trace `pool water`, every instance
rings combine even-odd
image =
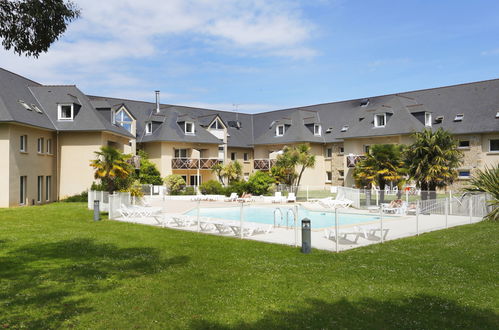
[[[288,222],[291,227],[293,220],[292,207],[263,207],[245,206],[243,209],[244,217],[244,221],[268,224],[274,224],[274,213],[277,208],[281,210],[282,214],[282,219],[277,210],[277,223],[282,226],[286,226]],[[311,220],[312,228],[316,229],[330,227],[335,225],[334,213],[328,212],[312,211],[299,207],[298,210],[298,219],[308,218]],[[222,219],[240,221],[240,207],[225,207],[223,208],[200,208],[199,213],[200,216]],[[379,221],[380,217],[377,215],[362,214],[342,213],[338,213],[339,221],[339,225],[356,224],[373,221]],[[197,215],[197,209],[193,209],[185,214],[192,215]],[[288,211],[290,215],[287,217]]]

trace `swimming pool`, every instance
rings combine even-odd
[[[281,210],[282,216],[281,226],[286,226],[287,213],[290,212],[289,217],[289,225],[292,225],[292,217],[291,212],[294,207],[267,207],[245,206],[243,210],[244,216],[244,221],[268,224],[274,224],[274,213],[277,208]],[[308,218],[311,220],[312,228],[316,229],[330,227],[335,225],[334,220],[334,213],[307,210],[306,208],[298,207],[298,219]],[[200,216],[222,219],[240,221],[240,207],[225,207],[223,208],[200,208]],[[356,224],[373,221],[379,221],[380,217],[377,215],[362,214],[342,213],[338,213],[339,221],[339,225]],[[189,215],[197,215],[197,208],[185,213]],[[280,220],[281,216],[277,215],[277,219]]]

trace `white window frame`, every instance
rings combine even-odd
[[[27,189],[27,176],[20,176],[20,193],[19,198],[20,196],[19,205],[26,205]]]
[[[20,144],[19,148],[20,152],[27,153],[27,135],[21,135],[20,138]]]
[[[250,161],[249,160],[249,153],[243,153],[243,160],[246,162]]]
[[[314,136],[321,136],[322,132],[322,128],[320,124],[314,124]]]
[[[184,125],[184,131],[186,135],[194,135],[195,133],[195,127],[193,122],[185,122]],[[191,130],[188,130],[188,127],[190,124]]]
[[[152,122],[148,122],[146,123],[146,127],[145,134],[147,135],[151,135],[152,133]]]
[[[383,114],[375,114],[374,117],[374,127],[381,128],[386,126],[386,113],[381,113]],[[383,123],[381,126],[379,119],[379,118],[383,118]]]
[[[73,121],[74,119],[74,104],[58,104],[58,121]],[[71,116],[70,118],[62,117],[63,112],[62,111],[62,107],[65,107],[68,106],[71,108]]]
[[[428,112],[425,112],[425,126],[430,127],[432,126],[432,114]]]
[[[48,203],[51,199],[51,188],[52,183],[51,179],[52,177],[50,176],[46,176],[45,179],[45,198]]]
[[[326,171],[326,178],[325,182],[327,183],[331,183],[332,181],[332,171]],[[329,177],[330,175],[330,179]]]
[[[209,127],[209,129],[216,130],[222,130],[224,129],[223,125],[220,120],[219,118],[216,118]],[[217,127],[214,127],[215,126]]]
[[[43,176],[37,176],[37,202],[40,203],[43,201]]]
[[[232,161],[236,161],[237,159],[237,152],[231,152],[230,157],[230,158]]]
[[[455,118],[454,119],[455,122],[461,122],[463,120],[464,116],[464,114],[456,114]]]
[[[369,154],[370,146],[371,145],[364,145],[363,148],[363,150],[365,154]]]
[[[499,149],[497,150],[492,150],[492,141],[499,140],[499,139],[490,139],[489,142],[489,152],[494,153],[499,153]]]
[[[338,173],[339,179],[344,179],[344,170],[338,170]]]
[[[123,107],[122,107],[116,111],[113,112],[113,118],[112,116],[113,124],[119,126],[128,131],[128,129],[123,125],[128,124],[130,125],[130,131],[131,133],[134,121],[134,120],[131,114]],[[130,119],[130,121],[126,121],[121,115],[122,119],[123,120],[116,120],[116,116],[121,113],[126,114]]]
[[[461,179],[470,179],[471,177],[471,170],[469,169],[458,169],[458,178]],[[467,176],[461,176],[459,173],[463,171],[465,171],[469,172],[469,175]]]
[[[188,150],[184,148],[180,148],[178,149],[174,149],[174,158],[179,159],[187,159],[188,157]],[[182,157],[182,154],[184,150],[185,152],[185,157]],[[178,157],[177,155],[178,152]]]
[[[285,133],[285,125],[283,124],[281,124],[276,126],[276,136],[283,136]],[[280,129],[282,128],[282,133],[280,133]]]
[[[44,138],[42,137],[37,139],[37,153],[39,154],[43,154],[44,152]]]
[[[54,154],[53,153],[52,148],[52,139],[47,139],[46,142],[46,153],[50,155]]]
[[[200,185],[202,182],[202,175],[190,175],[189,178],[189,185],[192,186],[196,186],[196,187]],[[192,185],[191,183],[193,178],[196,178],[194,183],[196,184]]]
[[[339,147],[339,152],[337,152],[341,155],[345,154],[344,153],[344,147],[339,146],[341,147]]]
[[[471,145],[471,144],[470,140],[459,140],[458,142],[458,149],[470,149]],[[468,142],[468,146],[460,146],[459,144],[462,142],[466,142],[464,141]]]
[[[333,153],[333,149],[332,147],[328,147],[327,149],[326,147],[325,158],[332,158]]]
[[[346,132],[349,128],[349,126],[347,125],[345,125],[341,128],[340,132]]]

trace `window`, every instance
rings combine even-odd
[[[184,127],[185,134],[189,134],[194,135],[195,133],[194,124],[191,122],[185,122]]]
[[[344,170],[338,170],[339,178],[342,179],[344,178]]]
[[[331,182],[332,180],[332,173],[331,171],[327,171],[326,174],[326,182]]]
[[[20,145],[19,150],[22,152],[27,152],[27,135],[21,135],[20,138]]]
[[[384,113],[382,114],[376,114],[374,117],[374,126],[377,127],[385,127],[386,119],[386,114]]]
[[[185,184],[187,184],[188,180],[187,179],[187,175],[181,175],[182,179],[183,179]]]
[[[339,147],[339,154],[344,154],[344,147]]]
[[[439,116],[435,118],[435,123],[439,124],[443,122],[444,116]]]
[[[38,176],[37,179],[37,202],[40,203],[42,202],[43,194],[43,176]]]
[[[248,153],[244,153],[243,156],[243,160],[245,161],[249,161],[249,154]]]
[[[25,205],[26,201],[27,183],[27,176],[20,176],[20,193],[19,198],[20,196],[19,203],[21,205]]]
[[[463,120],[464,116],[464,114],[457,114],[454,119],[455,122],[459,122]]]
[[[489,151],[492,152],[499,152],[499,139],[489,140]]]
[[[364,151],[367,155],[369,153],[370,147],[369,145],[364,145]]]
[[[469,148],[470,146],[470,141],[468,140],[460,140],[458,146],[458,148],[463,149]]]
[[[283,136],[285,132],[285,125],[280,125],[276,126],[276,136]]]
[[[459,170],[458,173],[458,177],[461,178],[467,179],[470,178],[470,170]]]
[[[74,118],[74,108],[72,104],[65,105],[63,104],[59,104],[58,107],[58,120],[61,121],[72,121]]]
[[[32,111],[32,109],[26,102],[22,100],[18,100],[19,103],[27,110]]]
[[[43,153],[44,151],[44,139],[42,138],[38,138],[37,141],[37,152],[39,153]]]
[[[146,122],[146,134],[152,134],[152,122],[148,122],[147,124]]]
[[[341,129],[340,131],[342,132],[346,132],[348,130],[349,126],[348,125],[344,125]]]
[[[326,148],[326,158],[331,158],[332,156],[332,148]]]
[[[200,185],[202,181],[201,179],[201,175],[199,176],[195,175],[191,175],[190,178],[190,186],[196,186]]]
[[[53,153],[52,148],[52,141],[51,139],[47,139],[46,144],[46,150],[47,154],[51,154],[50,155]]]
[[[175,149],[175,158],[185,158],[189,157],[187,155],[187,149]]]
[[[499,118],[499,111],[498,111],[495,116],[495,118]]]
[[[232,161],[236,160],[236,153],[235,152],[231,152],[231,156],[230,156]]]
[[[210,129],[223,130],[224,128],[222,124],[218,118],[211,124],[210,128],[209,126]]]
[[[314,124],[314,135],[316,136],[320,136],[321,134],[321,125],[317,124]]]
[[[31,106],[35,111],[39,113],[43,113],[43,111],[34,104],[31,104]]]
[[[431,127],[432,125],[432,117],[431,113],[425,112],[425,126],[427,126]]]
[[[131,132],[132,128],[133,120],[130,116],[124,109],[121,109],[115,113],[113,118],[114,124],[121,126],[128,131]]]
[[[361,107],[367,107],[369,103],[369,99],[363,99],[360,104]]]
[[[45,193],[45,195],[46,201],[50,201],[51,191],[51,187],[52,183],[51,180],[51,176],[46,176]]]

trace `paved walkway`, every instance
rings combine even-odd
[[[383,216],[383,222],[376,221],[354,225],[345,225],[339,226],[338,237],[338,244],[336,244],[336,236],[334,226],[327,229],[331,237],[326,239],[325,229],[311,229],[312,248],[334,251],[339,251],[395,239],[412,236],[422,233],[460,225],[478,222],[481,218],[472,218],[460,216],[447,216],[447,220],[444,215],[420,215],[418,222],[416,216]],[[196,202],[190,201],[153,199],[149,201],[154,206],[162,208],[162,219],[148,218],[134,219],[129,222],[158,226],[162,226],[160,222],[172,216],[182,214],[198,207],[232,207],[240,205],[235,202]],[[301,246],[301,227],[284,228],[275,228],[271,233],[265,234],[261,233],[244,238],[258,241],[296,246]],[[198,231],[197,224],[187,227],[177,227],[174,223],[167,226],[176,229],[191,231]],[[339,213],[346,213],[369,214],[369,211],[350,209],[340,209]],[[250,203],[251,205],[274,208],[285,205],[274,204]],[[204,234],[222,235],[214,231],[203,232]],[[227,233],[222,236],[234,236],[236,235]],[[286,206],[292,206],[291,202]],[[117,220],[124,221],[122,218]]]

